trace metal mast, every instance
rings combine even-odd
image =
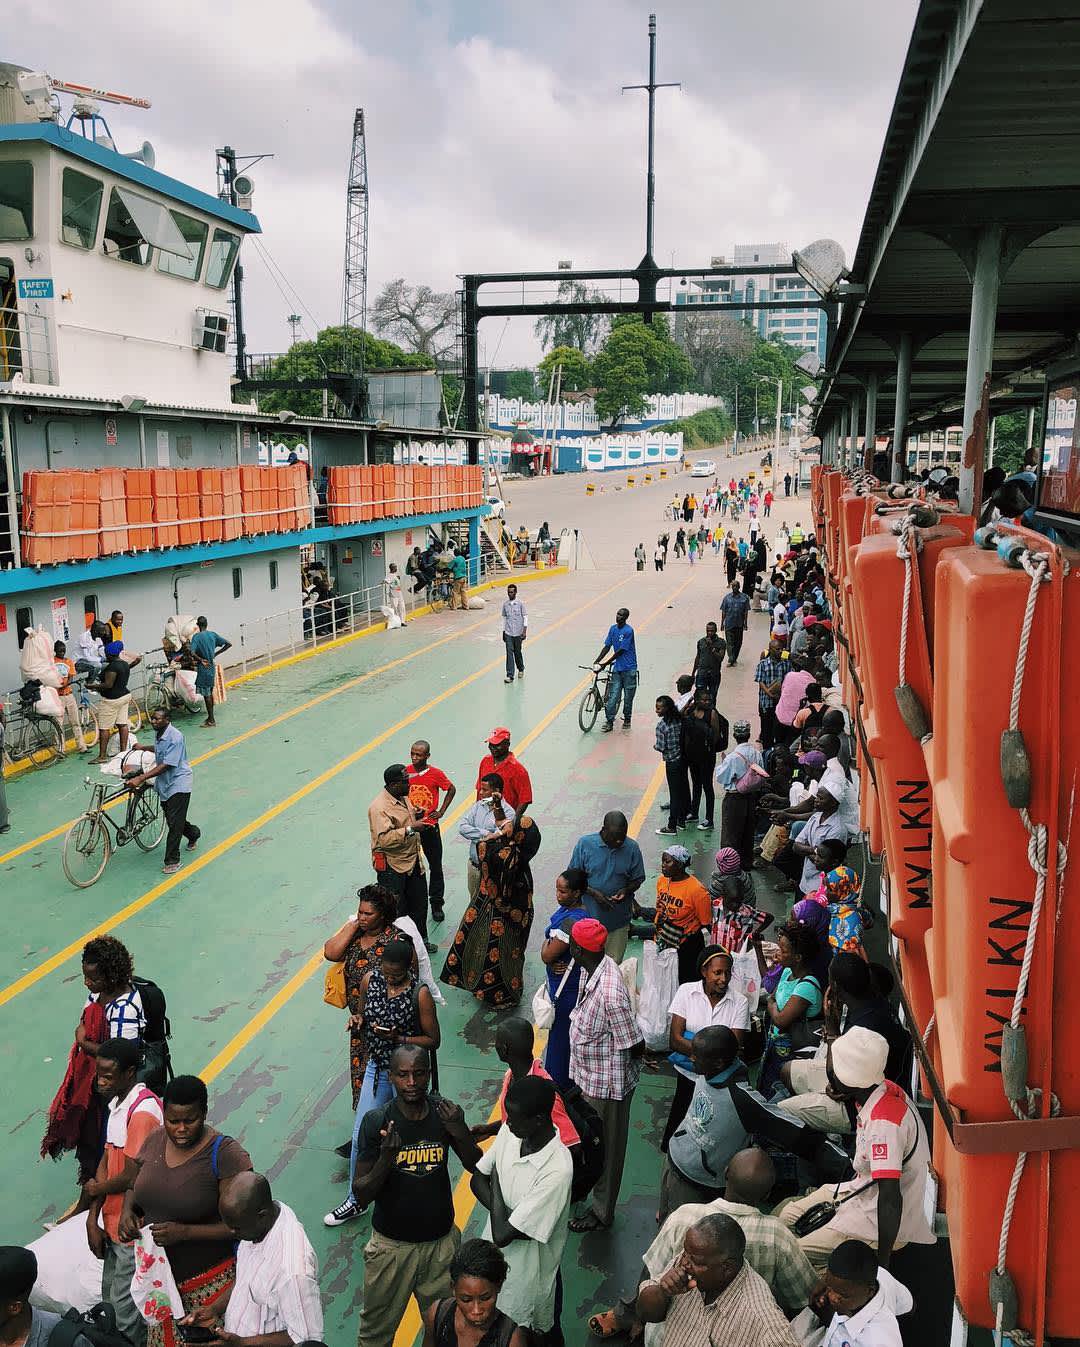
[[[368,189],[364,113],[363,108],[356,108],[354,116],[352,148],[348,183],[344,273],[343,326],[365,332],[366,328],[368,236]],[[363,368],[362,338],[358,343],[347,342],[344,350],[345,368],[348,373],[361,373]]]

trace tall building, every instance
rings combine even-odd
[[[701,278],[679,288],[676,294],[675,337],[681,339],[686,317],[691,309],[698,313],[710,306],[757,300],[813,300],[818,296],[793,269],[773,276],[751,274]],[[778,337],[796,348],[816,352],[823,360],[826,347],[826,316],[822,309],[779,309],[737,310],[736,315],[750,323],[763,338]],[[736,244],[732,261],[736,267],[786,262],[792,256],[786,243]],[[725,265],[726,258],[714,257],[714,265]]]

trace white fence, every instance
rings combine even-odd
[[[601,426],[592,398],[574,402],[561,402],[553,408],[550,404],[503,397],[493,394],[487,398],[487,419],[490,426],[502,429],[512,429],[521,423],[529,428],[551,430],[553,414],[555,430],[600,432]],[[722,399],[694,393],[666,395],[649,395],[646,413],[640,419],[626,424],[630,428],[661,424],[723,405]]]

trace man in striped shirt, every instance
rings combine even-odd
[[[731,1217],[717,1213],[703,1217],[685,1233],[681,1255],[656,1279],[644,1282],[638,1295],[637,1314],[644,1323],[664,1323],[663,1347],[789,1347],[797,1347],[797,1340],[766,1283],[745,1261],[746,1238],[739,1224]]]

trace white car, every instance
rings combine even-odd
[[[717,470],[714,462],[710,460],[698,460],[692,465],[691,476],[695,478],[700,478],[711,477],[715,475]]]
[[[491,513],[494,517],[501,519],[505,518],[505,503],[502,498],[496,495],[489,495],[486,500],[486,504],[490,507]]]

